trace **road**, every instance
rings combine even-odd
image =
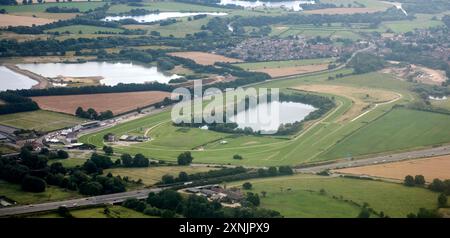
[[[124,201],[129,198],[145,199],[150,192],[159,192],[163,189],[159,188],[154,188],[150,189],[145,189],[113,194],[105,195],[76,199],[61,201],[45,203],[31,205],[17,206],[9,207],[0,209],[0,217],[4,216],[8,216],[39,212],[55,210],[62,206],[70,208],[82,206],[87,206],[119,203]]]
[[[439,147],[413,151],[399,153],[387,155],[371,157],[371,158],[353,160],[349,159],[330,164],[316,166],[305,168],[301,168],[295,169],[295,172],[302,173],[315,173],[320,172],[326,170],[338,169],[342,168],[355,167],[384,163],[396,162],[411,159],[415,159],[436,156],[446,155],[450,154],[450,145],[449,145]]]

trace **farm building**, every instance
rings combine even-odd
[[[100,126],[100,122],[98,121],[90,121],[92,122],[88,122],[81,125],[81,128],[84,129],[88,129],[98,127]]]
[[[237,204],[241,201],[243,200],[244,196],[240,190],[236,188],[227,189],[222,187],[218,185],[208,185],[206,186],[201,186],[192,188],[188,188],[184,190],[185,192],[194,194],[198,196],[202,196],[207,198],[212,201],[218,201],[222,203],[229,204]]]

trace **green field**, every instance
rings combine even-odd
[[[204,172],[214,169],[214,168],[203,167],[185,166],[163,166],[159,167],[135,168],[120,168],[108,169],[103,172],[106,174],[111,173],[115,176],[119,175],[122,177],[126,176],[133,180],[138,181],[136,180],[141,179],[145,185],[153,185],[156,183],[161,181],[162,176],[168,174],[177,177],[180,172],[185,172],[189,174]]]
[[[4,9],[9,13],[35,12],[45,12],[45,10],[49,7],[55,7],[53,6],[72,8],[78,8],[81,12],[85,12],[102,6],[106,3],[102,2],[92,1],[94,2],[72,2],[50,3],[38,4],[26,5],[4,6],[0,6],[0,9]]]
[[[62,33],[69,32],[72,34],[79,34],[81,30],[82,35],[83,34],[94,34],[100,31],[101,32],[105,32],[120,33],[124,31],[123,29],[104,27],[93,26],[81,25],[70,25],[72,26],[61,27],[52,29],[47,31],[48,32],[57,32]]]
[[[222,12],[228,10],[226,9],[199,5],[183,3],[167,1],[160,1],[156,2],[147,2],[143,3],[144,6],[138,8],[150,10],[158,10],[164,12],[178,11],[191,12]],[[123,4],[118,4],[110,7],[107,13],[116,13],[114,14],[120,13],[127,12],[137,7],[130,6]]]
[[[303,66],[317,64],[327,64],[333,62],[333,58],[320,58],[318,59],[314,59],[296,60],[274,61],[245,63],[232,64],[246,70],[254,70],[268,68],[282,68],[286,67]]]
[[[0,180],[0,196],[4,196],[17,202],[17,203],[22,205],[40,203],[78,198],[82,196],[75,191],[71,191],[63,189],[53,186],[48,186],[45,192],[39,193],[24,192],[21,188],[21,184],[15,184]]]
[[[386,29],[390,29],[395,32],[398,33],[403,33],[411,31],[413,31],[416,29],[423,29],[433,27],[442,26],[443,22],[439,20],[432,20],[433,15],[427,14],[416,14],[416,18],[412,20],[407,20],[391,22],[386,22],[382,23],[381,27]]]
[[[39,111],[24,112],[4,115],[0,115],[0,124],[17,128],[24,129],[33,129],[39,131],[44,131],[44,132],[56,130],[73,126],[84,122],[85,120],[69,115],[53,112],[41,110],[37,110]]]
[[[362,39],[362,36],[358,34],[361,31],[365,31],[368,27],[368,25],[362,24],[354,24],[350,26],[342,26],[339,24],[335,24],[319,26],[315,26],[310,24],[301,24],[299,25],[274,25],[270,28],[272,28],[271,36],[287,37],[292,36],[300,35],[308,37],[314,37],[318,36],[323,37],[340,38],[344,38],[354,40]]]
[[[251,192],[255,192],[260,194],[261,202],[261,207],[277,210],[286,217],[356,217],[361,209],[351,202],[361,205],[366,203],[377,212],[382,212],[391,217],[405,217],[410,213],[415,213],[421,208],[435,209],[437,205],[436,201],[438,194],[422,188],[413,188],[404,186],[400,184],[376,181],[342,178],[316,176],[312,175],[295,175],[287,177],[267,178],[250,180],[253,186]],[[246,181],[233,182],[230,186],[239,186]],[[261,194],[261,190],[267,193],[265,198]],[[319,192],[324,189],[325,194]],[[373,213],[371,217],[376,217]]]
[[[105,208],[103,207],[86,208],[82,209],[71,210],[70,213],[76,218],[153,218],[152,216],[148,216],[142,213],[121,206],[117,206],[107,206],[111,214],[108,215],[104,213]],[[63,218],[56,213],[47,213],[43,214],[32,215],[28,218]]]
[[[450,99],[445,99],[447,100],[431,100],[431,103],[434,107],[439,108],[445,109],[449,111],[450,111]]]
[[[438,144],[450,142],[450,115],[403,109],[395,109],[373,123],[357,131],[347,139],[339,143],[324,156],[331,158],[344,157],[350,154],[354,156],[377,153],[388,151],[401,150],[424,146],[428,146]]]

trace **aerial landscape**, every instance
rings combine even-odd
[[[450,0],[317,0],[311,1],[267,0],[0,0],[0,218],[450,218],[450,172]]]

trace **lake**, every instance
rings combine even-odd
[[[12,90],[21,89],[29,89],[34,85],[38,84],[38,82],[28,77],[10,70],[4,66],[0,66],[0,91]]]
[[[171,75],[165,74],[157,70],[156,66],[148,67],[132,63],[122,63],[100,62],[86,62],[84,63],[47,63],[25,64],[17,64],[19,68],[25,69],[40,75],[53,78],[59,76],[78,77],[100,76],[104,78],[100,82],[103,84],[113,86],[122,83],[126,84],[131,83],[143,83],[156,81],[162,83],[167,83],[172,79],[181,77],[175,74]]]
[[[315,2],[313,1],[290,1],[272,2],[254,1],[232,0],[222,0],[217,4],[222,5],[233,5],[240,6],[246,8],[257,8],[261,7],[276,8],[284,8],[289,9],[295,11],[301,11],[302,9],[299,4],[315,4]]]
[[[276,132],[281,124],[292,123],[303,120],[307,115],[316,110],[313,106],[296,102],[284,102],[274,101],[269,103],[261,103],[256,106],[241,112],[230,118],[230,121],[237,123],[239,128],[244,129],[245,127],[249,127],[253,129],[253,131],[261,131],[267,134],[271,134]]]
[[[103,19],[103,20],[108,21],[116,21],[124,19],[133,19],[139,22],[155,22],[168,19],[174,18],[187,17],[199,15],[223,16],[228,15],[227,13],[215,12],[161,12],[159,13],[155,13],[146,15],[138,16],[110,16]]]

